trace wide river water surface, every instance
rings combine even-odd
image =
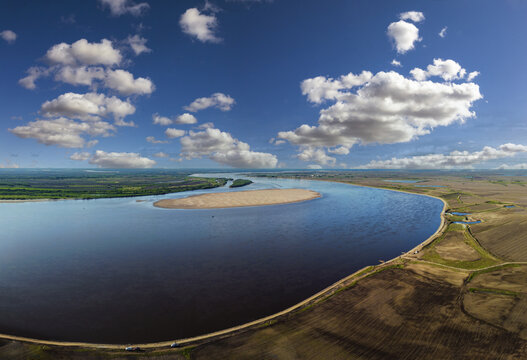
[[[109,343],[127,343],[161,341],[198,335],[241,324],[282,310],[310,296],[362,267],[395,257],[425,240],[438,229],[443,203],[438,199],[392,191],[327,182],[252,177],[254,184],[238,189],[223,188],[138,198],[87,200],[70,200],[32,203],[0,204],[0,332],[44,339]],[[177,210],[154,208],[153,201],[220,191],[239,191],[269,188],[305,188],[320,192],[321,198],[298,203],[257,207],[204,210]]]

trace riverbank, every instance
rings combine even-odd
[[[154,206],[167,209],[212,209],[255,206],[260,206],[286,204],[300,202],[315,199],[321,197],[320,193],[311,190],[299,189],[268,189],[266,190],[253,190],[233,192],[201,194],[177,199],[166,199],[155,202]]]

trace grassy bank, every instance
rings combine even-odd
[[[86,199],[109,198],[155,195],[219,187],[226,185],[227,179],[221,178],[203,178],[189,177],[188,173],[155,171],[126,171],[104,172],[93,172],[81,170],[65,172],[61,171],[33,171],[12,173],[0,173],[0,200],[27,200],[50,199]]]

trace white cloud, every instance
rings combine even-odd
[[[84,161],[88,160],[91,156],[91,153],[87,152],[77,152],[73,154],[70,157],[71,160],[80,161]]]
[[[157,164],[155,161],[146,157],[141,157],[139,153],[116,152],[106,152],[98,149],[94,154],[91,155],[84,153],[73,154],[70,158],[74,160],[84,161],[89,159],[89,163],[96,165],[101,168],[150,168]]]
[[[55,80],[59,81],[73,85],[82,85],[91,86],[95,79],[100,80],[105,78],[105,72],[103,68],[99,67],[91,67],[81,66],[79,67],[63,66],[56,72],[55,76]]]
[[[309,164],[308,166],[307,164],[307,169],[317,170],[322,169],[322,166],[321,165],[313,164]]]
[[[202,129],[213,128],[215,127],[213,123],[212,122],[208,122],[206,123],[200,124],[198,127],[198,129]]]
[[[402,13],[401,13],[399,17],[402,20],[409,20],[415,22],[420,22],[424,20],[425,18],[424,14],[422,12],[416,11],[410,11]]]
[[[169,138],[174,138],[181,137],[185,135],[185,131],[183,130],[172,128],[167,128],[165,131],[165,135]]]
[[[467,81],[471,81],[479,75],[481,73],[478,71],[472,71],[474,72],[470,72],[467,77]]]
[[[116,90],[121,94],[126,95],[140,95],[151,94],[155,90],[155,86],[150,79],[140,77],[135,80],[131,73],[127,71],[118,69],[120,70],[108,70],[107,75],[105,79],[105,85],[109,88]]]
[[[122,56],[119,50],[114,48],[112,42],[106,39],[102,39],[100,43],[90,43],[85,39],[81,39],[71,44],[63,43],[57,44],[50,48],[46,53],[45,58],[50,64],[55,64],[75,66],[90,65],[105,65],[109,66],[118,64],[122,61]]]
[[[430,169],[453,168],[469,168],[476,164],[501,158],[512,157],[519,153],[527,152],[527,146],[523,145],[513,144],[508,143],[501,145],[497,148],[486,146],[480,151],[475,152],[461,151],[454,151],[448,154],[432,154],[409,157],[401,158],[392,158],[388,160],[372,160],[369,164],[359,167],[369,169]]]
[[[187,113],[185,113],[183,114],[178,116],[175,121],[176,124],[193,124],[197,123],[197,121],[196,117],[191,114]]]
[[[315,162],[320,165],[327,166],[334,166],[336,162],[336,158],[327,155],[323,149],[319,148],[309,147],[305,147],[297,156],[300,160],[308,162]]]
[[[85,146],[89,146],[95,143],[86,141],[81,135],[102,136],[111,136],[113,131],[115,131],[115,127],[108,123],[103,121],[79,122],[62,117],[51,120],[38,120],[28,123],[27,125],[15,127],[14,129],[9,129],[10,132],[21,138],[31,138],[35,139],[40,143],[47,145],[55,145],[68,148],[80,148]]]
[[[328,152],[331,153],[339,155],[345,155],[349,154],[350,151],[349,148],[342,146],[340,147],[335,148],[331,149],[328,149]]]
[[[163,152],[159,152],[152,155],[155,157],[162,158],[168,158],[169,156],[169,154]]]
[[[138,35],[131,36],[131,34],[126,40],[136,55],[140,55],[142,53],[148,53],[152,51],[151,49],[146,46],[147,39]]]
[[[104,7],[108,7],[112,15],[116,16],[120,16],[128,13],[134,16],[141,16],[149,7],[149,3],[143,2],[137,4],[130,0],[99,0]]]
[[[395,71],[377,73],[367,82],[355,89],[347,90],[342,84],[342,88],[337,87],[328,93],[325,80],[319,82],[322,89],[313,88],[308,94],[308,101],[319,102],[328,99],[337,100],[333,105],[321,110],[317,127],[305,124],[292,131],[279,132],[277,138],[286,140],[293,144],[301,146],[328,147],[342,146],[349,148],[358,143],[366,144],[373,143],[385,144],[407,142],[422,135],[429,134],[434,127],[451,125],[456,122],[462,122],[476,115],[471,109],[474,101],[482,98],[477,83],[465,83],[457,84],[448,82],[418,81],[407,78]],[[311,96],[315,93],[324,95]]]
[[[18,83],[24,88],[32,90],[36,88],[36,84],[35,83],[39,78],[48,76],[51,70],[43,67],[31,67],[26,71],[28,75],[25,77],[19,80]]]
[[[511,164],[513,165],[508,164],[504,164],[500,165],[497,169],[504,170],[523,170],[527,169],[527,163],[520,163],[518,164]]]
[[[426,71],[419,68],[415,68],[409,72],[416,80],[421,81],[425,80],[433,76],[438,76],[442,78],[446,81],[450,81],[464,78],[466,74],[466,70],[463,68],[455,61],[450,59],[444,60],[438,58],[433,60],[433,64],[428,65]]]
[[[413,24],[407,22],[403,20],[399,20],[401,21],[391,23],[388,27],[387,33],[390,38],[394,41],[397,52],[403,54],[410,50],[414,49],[415,43],[421,41],[421,39],[419,36],[419,29]]]
[[[303,95],[307,95],[309,101],[318,104],[326,100],[332,100],[336,99],[342,95],[342,90],[347,90],[362,85],[371,79],[372,73],[368,71],[364,71],[358,75],[351,74],[343,75],[337,79],[329,78],[322,76],[304,80],[301,84],[301,90]]]
[[[19,168],[19,165],[8,160],[6,162],[2,163],[0,163],[0,169],[14,169]]]
[[[401,61],[400,63],[398,60],[394,59],[391,61],[391,65],[395,66],[396,67],[402,67]]]
[[[129,126],[134,124],[123,122],[124,117],[135,113],[135,107],[127,101],[123,101],[114,96],[109,98],[103,94],[92,93],[80,94],[70,92],[61,95],[57,98],[42,104],[40,111],[45,117],[57,117],[61,116],[88,121],[99,120],[103,117],[113,116],[116,125],[121,126]]]
[[[146,141],[150,143],[157,144],[162,144],[170,142],[168,141],[158,140],[153,136],[148,136],[147,138],[146,136]]]
[[[179,23],[183,32],[196,38],[202,42],[211,42],[216,43],[222,40],[216,36],[214,32],[216,29],[218,24],[216,16],[214,14],[210,15],[206,15],[202,13],[196,8],[189,8],[181,16]]]
[[[208,128],[203,131],[198,132],[190,131],[189,134],[181,139],[182,151],[182,156],[188,159],[195,158],[199,158],[203,156],[207,156],[212,160],[217,162],[223,164],[238,168],[275,168],[278,162],[276,156],[268,153],[257,152],[251,151],[249,145],[234,138],[229,133],[218,130],[220,129]]]
[[[119,50],[113,47],[112,41],[104,39],[99,43],[90,43],[85,39],[80,39],[72,44],[62,43],[54,45],[47,51],[45,58],[50,65],[49,67],[32,67],[27,70],[28,75],[19,80],[19,84],[28,89],[36,89],[35,80],[55,73],[54,80],[77,86],[82,85],[91,87],[93,91],[100,85],[114,90],[123,95],[145,95],[150,94],[155,90],[155,86],[150,79],[141,77],[136,78],[129,72],[121,69],[113,70],[111,66],[118,65],[122,60],[122,56]],[[147,40],[136,35],[127,39],[137,55],[141,52],[150,51],[144,44]]]
[[[199,98],[195,100],[189,105],[183,108],[191,112],[195,112],[211,107],[215,107],[223,111],[229,111],[235,103],[235,100],[231,97],[222,93],[214,93],[209,97],[205,97]]]
[[[14,43],[15,42],[17,38],[17,34],[14,32],[10,30],[4,30],[0,32],[0,37],[4,40],[10,44]]]
[[[446,26],[442,28],[438,35],[442,38],[444,38],[446,35],[447,31],[447,27]]]
[[[167,117],[162,116],[157,113],[156,113],[152,115],[153,123],[154,124],[163,126],[167,126],[172,124],[173,122],[173,120]]]

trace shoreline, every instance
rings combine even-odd
[[[296,203],[321,198],[321,194],[312,190],[302,189],[262,189],[260,190],[248,190],[232,192],[220,192],[192,195],[183,198],[167,199],[157,200],[152,206],[165,209],[179,209],[183,210],[202,209],[218,209],[278,205]]]
[[[373,271],[378,270],[390,265],[396,261],[402,259],[407,255],[411,255],[415,251],[420,250],[427,245],[443,234],[447,225],[445,213],[447,209],[447,205],[446,201],[436,196],[425,194],[413,193],[408,191],[356,184],[339,181],[333,181],[310,179],[312,180],[342,183],[354,186],[359,186],[390,191],[396,191],[421,196],[426,196],[440,200],[443,204],[443,208],[440,214],[441,222],[438,228],[433,234],[410,250],[399,255],[380,264],[367,266],[358,270],[351,274],[341,279],[304,300],[281,311],[259,319],[232,327],[205,334],[187,338],[147,343],[136,343],[131,345],[146,349],[154,349],[164,347],[168,347],[175,342],[181,345],[182,347],[203,341],[228,336],[253,327],[262,325],[310,305],[314,305],[318,301],[330,296],[340,289],[348,286],[347,282],[351,280],[358,281],[365,277],[370,275]],[[40,345],[46,345],[66,347],[80,347],[94,349],[121,350],[125,347],[132,344],[112,344],[64,341],[44,340],[0,333],[0,339],[24,342]]]

